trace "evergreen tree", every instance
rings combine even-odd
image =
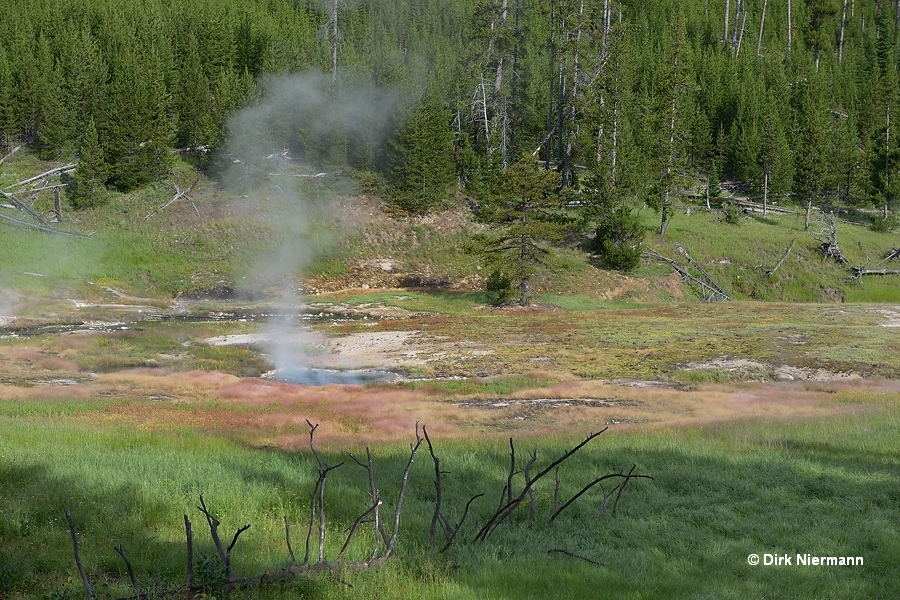
[[[567,228],[567,224],[560,214],[560,196],[561,175],[557,172],[542,170],[533,162],[520,162],[504,171],[500,192],[482,211],[482,218],[487,221],[490,231],[476,238],[481,256],[501,278],[507,277],[517,283],[519,304],[524,306],[529,303],[531,295],[530,282],[540,266],[546,263],[552,252],[552,245],[561,241]]]
[[[165,86],[162,67],[152,49],[142,51],[139,56],[135,49],[124,49],[117,58],[110,93],[110,108],[104,121],[103,145],[109,166],[109,183],[121,191],[128,191],[136,188],[163,175],[171,162],[170,146],[173,140],[174,129],[169,118],[169,97]]]
[[[85,134],[79,149],[79,159],[74,178],[74,185],[69,194],[71,204],[78,209],[92,208],[103,204],[107,198],[105,184],[108,174],[108,168],[99,142],[97,129],[92,118],[88,124]]]
[[[807,229],[809,225],[809,211],[814,203],[824,196],[826,188],[828,169],[826,149],[827,143],[829,113],[826,107],[820,81],[814,77],[811,81],[796,82],[795,89],[794,109],[795,115],[795,171],[792,188],[795,195],[807,204]]]
[[[393,150],[391,199],[393,204],[403,210],[415,213],[424,212],[439,205],[446,199],[448,191],[454,182],[453,135],[450,126],[451,112],[430,94],[413,113],[392,141]]]

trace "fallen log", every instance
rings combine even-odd
[[[766,276],[772,276],[780,267],[784,263],[791,251],[795,243],[796,239],[793,239],[781,258],[775,266],[771,269],[765,271]]]
[[[726,294],[719,289],[714,288],[690,273],[676,261],[660,254],[652,250],[648,250],[643,253],[647,257],[657,259],[669,263],[672,268],[685,280],[699,287],[706,301],[711,302],[719,299],[724,300],[731,300],[731,297]]]
[[[90,236],[75,233],[56,229],[48,226],[44,226],[36,224],[3,214],[0,214],[0,219],[1,219],[26,227],[53,234],[57,234],[75,237],[83,239],[90,239]]]
[[[181,198],[185,198],[189,200],[197,215],[201,216],[193,200],[189,195],[200,179],[200,175],[199,174],[187,190],[182,190],[175,184],[172,185],[176,192],[174,196],[162,205],[157,208],[146,215],[143,220],[145,222],[155,215],[169,206]]]
[[[69,164],[54,168],[6,187],[7,191],[22,187],[32,182],[54,174],[70,171],[75,169],[77,163],[69,163]]]
[[[884,263],[890,260],[895,260],[900,259],[900,248],[894,247],[886,254],[884,259],[878,263],[879,265]]]
[[[18,145],[10,150],[7,154],[0,158],[0,164],[2,164],[6,160],[15,154],[18,150],[22,148],[22,145]]]
[[[43,218],[26,204],[11,194],[6,192],[0,192],[1,195],[12,203],[15,207],[28,213],[41,224],[46,226],[47,224]]]
[[[900,275],[900,270],[878,269],[866,269],[862,267],[853,267],[851,270],[855,279],[860,279],[865,275],[877,275],[881,276],[892,275]]]

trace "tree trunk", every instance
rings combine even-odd
[[[762,9],[760,26],[758,38],[757,51],[757,56],[761,56],[761,46],[763,37],[766,12],[768,0],[764,0]]]
[[[763,206],[763,215],[766,216],[767,214],[768,185],[769,177],[769,167],[767,166],[765,170],[764,177],[764,183]]]
[[[844,44],[845,34],[846,21],[847,17],[847,0],[843,0],[842,16],[840,29],[839,42],[838,56],[839,64],[842,64],[842,57]]]
[[[810,226],[810,222],[812,205],[812,199],[809,199],[808,202],[806,211],[805,216],[805,220],[804,231],[808,231]]]
[[[723,36],[723,42],[728,43],[728,35],[730,15],[730,0],[726,0],[725,3],[724,31]]]
[[[791,53],[792,41],[792,36],[791,29],[792,31],[791,16],[791,0],[787,0],[787,54],[789,57]]]
[[[883,217],[887,220],[888,212],[888,208],[890,181],[890,127],[891,129],[890,121],[891,105],[889,100],[886,104],[886,110],[885,155],[885,203],[883,213]]]
[[[332,13],[332,41],[332,84],[335,85],[337,78],[337,51],[339,34],[338,25],[338,0],[333,0]]]
[[[664,237],[666,233],[669,223],[670,219],[669,208],[669,190],[666,190],[663,200],[661,210],[661,222],[660,226],[659,235]]]
[[[553,78],[555,70],[556,48],[556,13],[555,11],[556,5],[554,0],[550,0],[550,27],[549,70],[550,90],[548,106],[547,134],[545,166],[546,171],[550,169],[552,154],[552,137],[555,126],[554,121],[554,98],[556,85]]]
[[[747,11],[744,7],[741,21],[741,25],[736,48],[736,57],[739,53],[742,45],[747,18]]]

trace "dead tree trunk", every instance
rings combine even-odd
[[[728,44],[728,37],[730,14],[730,0],[725,0],[724,23],[723,42]]]
[[[791,0],[787,0],[787,55],[790,56],[792,47],[792,40],[791,5]]]
[[[761,50],[762,42],[764,31],[766,12],[768,0],[764,0],[762,9],[760,25],[758,38],[757,49],[757,56],[761,56]]]
[[[64,509],[64,513],[69,529],[72,541],[74,556],[77,568],[82,581],[85,592],[88,600],[94,600],[93,593],[88,579],[81,562],[78,546],[78,541],[73,521],[70,513],[68,509]]]
[[[842,64],[842,59],[845,35],[845,30],[847,19],[847,0],[843,0],[842,16],[841,21],[839,39],[838,55],[838,59],[839,65]]]

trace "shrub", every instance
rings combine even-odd
[[[512,286],[512,277],[505,273],[499,269],[494,269],[488,276],[486,280],[486,287],[487,291],[495,293],[496,297],[495,304],[501,304],[511,296],[513,291]]]
[[[740,225],[744,217],[744,211],[738,205],[730,203],[723,204],[722,210],[723,218],[726,223],[734,225]]]
[[[870,226],[871,229],[876,232],[886,233],[897,227],[898,223],[898,218],[894,215],[889,215],[885,217],[882,215],[876,215],[872,217],[872,222]]]
[[[627,206],[619,206],[602,215],[599,219],[595,230],[596,235],[589,246],[590,251],[597,256],[607,268],[626,272],[635,269],[640,263],[642,242],[644,233],[638,217]]]

